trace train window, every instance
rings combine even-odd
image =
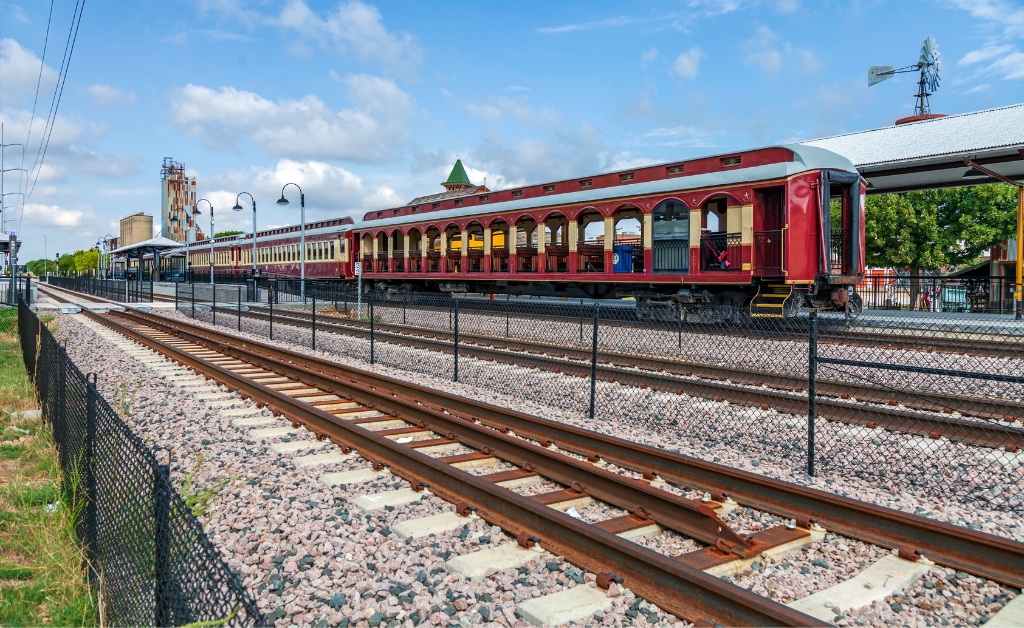
[[[416,206],[411,207],[411,213],[417,213],[418,211],[418,207]]]
[[[592,179],[587,179],[585,180],[580,180],[579,184],[581,188],[585,188],[592,187]]]
[[[457,206],[461,206],[463,203],[462,199],[458,199],[453,203]]]
[[[545,193],[550,193],[555,191],[555,186],[553,185],[545,185],[543,189]]]
[[[433,203],[432,206],[433,209],[439,209],[440,207],[440,203]]]
[[[721,159],[721,163],[723,167],[736,166],[741,164],[741,156],[732,156],[730,157],[725,157]]]
[[[383,214],[383,212],[377,212],[377,218],[382,218]]]
[[[330,246],[330,257],[331,259],[335,259],[335,250],[334,241],[331,241]]]
[[[522,193],[523,194],[521,190],[515,190],[517,191],[513,191],[512,195],[515,199],[516,198],[522,197]]]
[[[669,175],[682,174],[684,171],[684,165],[677,165],[675,166],[669,166],[667,169],[667,174]]]
[[[489,197],[488,195],[482,195],[484,196],[480,196],[479,199],[481,203],[486,202],[488,201]]]
[[[624,174],[620,175],[620,181],[623,182],[630,181],[634,180],[635,176],[634,173],[627,173],[629,174]]]

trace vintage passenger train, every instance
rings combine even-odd
[[[865,271],[864,230],[865,183],[848,159],[822,149],[798,145],[784,145],[496,191],[470,183],[458,161],[442,193],[417,199],[406,206],[366,213],[361,220],[342,218],[312,223],[306,226],[307,277],[353,280],[360,264],[365,285],[388,290],[527,294],[599,298],[636,298],[640,307],[695,312],[710,305],[746,306],[752,316],[790,317],[802,306],[859,312],[861,303],[853,288]],[[260,231],[257,238],[256,265],[264,274],[299,275],[299,226]],[[252,235],[219,238],[215,243],[217,272],[252,268]],[[191,248],[192,269],[205,269],[209,265],[208,240]]]

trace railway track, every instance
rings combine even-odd
[[[977,446],[1014,452],[1024,448],[1024,430],[1019,423],[1024,414],[1024,402],[929,390],[888,387],[818,377],[816,383],[816,407],[819,418],[874,429],[882,429],[932,439],[944,438]],[[600,380],[639,386],[786,413],[799,414],[807,412],[806,377],[709,364],[659,356],[647,356],[601,349],[596,374]],[[471,358],[528,366],[579,377],[591,376],[590,350],[533,341],[462,333],[460,337],[460,354]],[[424,349],[450,352],[454,333],[406,325],[375,323],[374,334],[381,341]],[[365,339],[370,337],[370,323],[334,316],[320,316],[316,329]],[[274,320],[306,330],[312,327],[312,313],[287,309],[274,311]],[[218,307],[217,311],[227,316],[267,321],[271,313],[265,308],[249,307],[247,311]]]
[[[901,551],[885,560],[913,566],[923,555],[944,565],[1016,587],[1024,585],[1024,544],[797,486],[454,396],[142,312],[87,316],[266,407],[369,463],[368,474],[389,472],[407,481],[410,488],[395,491],[411,498],[428,491],[456,505],[457,517],[479,516],[517,537],[524,558],[537,545],[597,574],[599,586],[607,586],[618,574],[637,595],[686,620],[727,625],[821,625],[823,617],[831,618],[832,608],[819,609],[829,590],[785,606],[733,586],[715,576],[744,568],[763,554],[783,555],[824,535],[814,519],[836,533]],[[719,517],[733,502],[795,520],[798,524],[774,526],[750,536],[738,536]],[[665,528],[698,541],[704,548],[672,558],[629,542],[629,536],[658,534]],[[627,512],[621,516],[589,525],[559,510],[596,499]],[[542,479],[564,487],[525,498],[501,486]],[[459,469],[501,463],[508,469],[477,477]],[[708,494],[702,499],[687,499],[661,487],[664,480],[674,487]],[[473,452],[446,456],[439,455],[458,447]],[[635,474],[603,468],[608,463]]]
[[[1024,403],[1014,400],[910,389],[901,389],[817,378],[817,411],[820,418],[876,429],[884,429],[933,439],[942,438],[989,448],[1006,448],[1011,452],[1024,447],[1024,431],[1018,423],[1024,412]],[[602,380],[651,388],[788,413],[807,412],[806,378],[667,358],[600,350],[596,376]],[[590,350],[529,341],[460,333],[460,355],[486,360],[508,362],[581,377],[591,376]],[[389,343],[450,352],[454,333],[416,327],[375,323],[375,338]],[[318,330],[369,339],[369,323],[322,315],[317,321]],[[274,311],[275,321],[301,328],[312,328],[311,314],[292,310]],[[257,307],[240,313],[243,318],[267,321],[270,312]],[[217,308],[227,316],[239,316],[237,309]]]

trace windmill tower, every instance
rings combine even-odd
[[[918,90],[915,96],[915,107],[913,115],[895,121],[896,125],[943,117],[947,114],[935,114],[931,112],[929,97],[935,93],[939,86],[939,52],[937,44],[933,37],[927,36],[922,43],[918,62],[908,66],[896,69],[892,65],[882,66],[868,66],[868,86],[870,87],[891,78],[896,74],[907,73],[919,73]]]

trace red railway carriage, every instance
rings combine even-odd
[[[497,191],[470,183],[459,161],[445,185],[445,193],[422,197],[403,207],[368,212],[359,222],[344,217],[306,225],[306,277],[355,280],[355,263],[360,263],[366,285],[387,290],[494,293],[600,298],[635,298],[641,311],[669,307],[672,312],[698,312],[710,305],[745,306],[753,316],[790,317],[802,306],[860,311],[860,300],[853,290],[864,274],[864,182],[848,159],[820,148],[791,144]],[[256,266],[268,274],[298,276],[301,253],[298,225],[257,233]],[[252,235],[217,239],[214,263],[219,273],[252,268]],[[209,242],[195,244],[191,256],[194,270],[209,266]]]
[[[401,208],[370,212],[346,234],[350,262],[361,262],[365,281],[378,288],[417,291],[502,293],[602,298],[635,297],[643,308],[659,304],[697,311],[703,305],[749,306],[752,316],[790,316],[801,306],[860,309],[859,297],[851,290],[864,273],[864,183],[848,159],[821,149],[796,145],[772,147],[506,190],[452,195],[450,185],[462,163],[445,184],[450,191]]]

